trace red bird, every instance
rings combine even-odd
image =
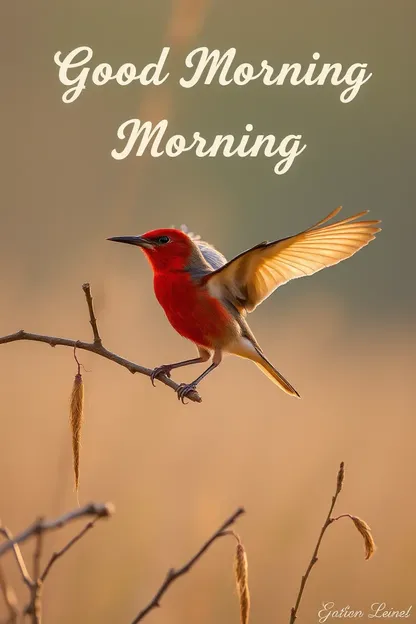
[[[357,221],[366,211],[330,225],[324,225],[342,209],[338,208],[325,218],[299,234],[271,242],[263,242],[240,254],[228,263],[222,253],[185,229],[161,229],[150,231],[141,236],[112,237],[108,240],[139,246],[147,257],[153,270],[155,295],[171,324],[179,334],[195,343],[200,357],[157,367],[152,371],[152,383],[162,373],[168,376],[173,369],[207,361],[212,357],[212,364],[190,384],[180,384],[177,393],[182,402],[204,377],[219,365],[225,352],[252,360],[279,387],[292,396],[300,396],[294,388],[274,367],[266,357],[246,321],[246,314],[252,311],[277,288],[292,279],[309,275],[348,258],[372,240],[380,229],[377,225],[379,221]]]

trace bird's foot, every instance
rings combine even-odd
[[[178,387],[176,391],[178,396],[178,400],[181,400],[182,403],[185,404],[185,398],[192,392],[196,391],[196,386],[193,384],[189,384],[181,383]]]
[[[161,365],[161,366],[154,368],[151,373],[150,378],[152,385],[155,386],[154,382],[157,377],[162,374],[168,376],[166,377],[170,377],[171,370],[171,366],[167,365]]]

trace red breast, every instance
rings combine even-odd
[[[179,334],[199,345],[212,349],[220,347],[233,339],[237,331],[236,322],[229,312],[219,300],[209,295],[206,288],[195,282],[188,271],[168,271],[166,272],[155,272],[154,279],[154,290],[158,301],[163,308],[167,317],[171,324]]]

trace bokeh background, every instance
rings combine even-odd
[[[138,250],[106,243],[107,236],[136,233],[184,222],[230,256],[266,238],[284,236],[310,225],[342,203],[346,216],[367,208],[384,223],[379,239],[349,261],[278,291],[249,320],[270,358],[303,395],[298,402],[280,392],[249,362],[230,358],[201,385],[203,404],[180,405],[171,390],[84,352],[86,402],[81,465],[81,502],[112,500],[118,512],[108,523],[102,522],[55,567],[44,593],[44,623],[129,623],[157,589],[169,567],[182,564],[237,506],[244,505],[248,513],[237,525],[248,551],[253,623],[286,622],[332,494],[340,460],[346,461],[346,481],[337,511],[360,515],[371,525],[379,549],[373,560],[365,562],[360,537],[349,522],[330,527],[305,594],[298,622],[314,623],[323,600],[365,611],[377,600],[397,609],[407,609],[414,599],[415,539],[415,369],[416,357],[414,255],[415,26],[415,4],[409,0],[230,2],[206,0],[95,0],[13,1],[0,6],[2,89],[2,171],[0,221],[0,335],[21,329],[88,340],[90,329],[81,283],[91,281],[102,336],[107,347],[148,367],[189,357],[194,347],[174,334],[153,297],[150,269]],[[1,346],[0,517],[16,533],[40,514],[52,516],[77,506],[72,484],[68,404],[75,367],[71,350],[32,343],[17,343]],[[308,147],[285,176],[275,176],[271,159],[198,159],[191,153],[175,159],[142,157],[116,161],[110,157],[120,122],[135,116],[156,121],[167,117],[170,133],[241,134],[246,123],[253,123],[256,133],[301,133]],[[256,82],[242,88],[199,85],[188,91],[176,85],[187,53],[201,44],[225,50],[235,45],[240,62],[268,60],[277,67],[287,61],[310,62],[312,53],[319,50],[322,61],[367,62],[374,75],[350,104],[340,104],[338,87],[265,87]],[[168,591],[161,608],[147,617],[149,624],[237,623],[239,615],[232,570],[233,542],[219,541],[191,573]],[[147,64],[157,58],[163,45],[171,45],[170,78],[162,87],[89,86],[75,103],[65,106],[53,56],[57,50],[68,52],[81,44],[93,47],[95,62]],[[76,531],[74,527],[48,537],[48,553]],[[23,597],[11,555],[3,560],[9,578]],[[175,379],[188,382],[196,371],[184,371]]]

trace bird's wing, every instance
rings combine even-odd
[[[227,262],[226,258],[216,249],[209,243],[205,241],[203,241],[199,235],[195,234],[188,229],[186,225],[181,225],[180,229],[190,237],[191,239],[197,246],[201,252],[205,260],[210,266],[214,271],[224,266]]]
[[[341,206],[313,226],[297,235],[272,242],[264,242],[244,252],[214,272],[206,276],[205,282],[212,295],[229,301],[241,311],[252,311],[277,288],[292,279],[310,275],[326,267],[331,266],[351,256],[372,240],[380,229],[377,225],[380,221],[356,221],[369,211],[365,211],[331,225],[323,225],[340,212]]]

